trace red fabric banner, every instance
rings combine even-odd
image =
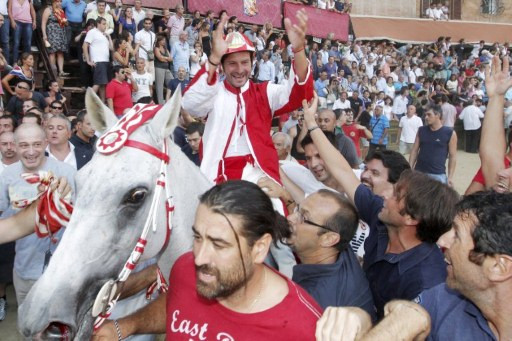
[[[232,0],[228,1],[222,0],[188,0],[188,11],[193,12],[197,10],[203,15],[209,10],[211,10],[217,15],[221,10],[225,9],[229,16],[237,16],[239,22],[262,25],[270,21],[275,28],[282,28],[281,7],[281,0]],[[156,2],[160,0],[152,0]]]
[[[296,12],[302,8],[304,8],[308,16],[308,30],[307,34],[315,37],[326,38],[331,33],[335,34],[333,38],[344,42],[348,40],[349,30],[349,24],[350,18],[348,14],[324,10],[309,6],[303,6],[303,5],[286,2],[284,4],[284,16],[291,19],[292,23],[296,23]]]
[[[160,9],[169,8],[173,12],[176,6],[176,5],[181,4],[184,2],[181,0],[143,0],[142,3],[143,8],[155,8]],[[123,4],[126,5],[134,5],[135,0],[123,0]],[[109,4],[112,7],[116,7],[111,5],[115,2],[113,1],[108,0]]]

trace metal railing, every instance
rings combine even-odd
[[[39,29],[38,29],[33,32],[37,33],[35,35],[35,41],[40,54],[40,57],[42,61],[44,66],[44,71],[45,69],[47,77],[46,81],[53,81],[57,80],[57,75],[56,70],[53,69],[51,64],[50,61],[48,52],[43,39],[41,30]]]

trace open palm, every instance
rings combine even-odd
[[[512,77],[510,76],[509,61],[507,57],[503,58],[503,63],[497,55],[493,57],[492,67],[486,67],[486,76],[485,80],[486,90],[489,97],[496,96],[503,96],[512,85]]]
[[[302,10],[297,11],[296,16],[298,23],[293,25],[289,18],[285,18],[284,22],[287,35],[288,35],[289,40],[292,45],[293,49],[298,50],[304,47],[305,36],[307,31],[307,24],[308,18],[306,13],[304,9],[300,9]]]
[[[224,28],[228,18],[227,16],[224,16],[221,21],[218,22],[217,27],[212,33],[212,54],[215,63],[219,62],[228,49],[229,45],[229,41],[224,40]]]

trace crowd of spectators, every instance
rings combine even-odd
[[[436,21],[440,20],[444,20],[446,21],[450,19],[449,1],[444,2],[440,1],[436,3],[436,2],[432,1],[430,4],[429,8],[426,9],[425,13],[425,17]]]
[[[318,99],[318,108],[310,108],[309,122],[305,124],[303,111],[297,110],[283,115],[274,121],[277,132],[272,138],[280,161],[296,164],[295,172],[308,173],[305,186],[330,187],[340,191],[348,184],[327,172],[325,148],[321,151],[320,130],[344,158],[341,162],[347,175],[362,168],[361,182],[373,192],[362,192],[369,198],[384,196],[398,180],[391,175],[383,181],[383,175],[371,168],[372,162],[384,164],[386,173],[394,167],[409,168],[404,158],[386,151],[392,142],[398,143],[401,155],[411,154],[411,167],[451,186],[455,163],[456,134],[452,131],[458,118],[462,121],[466,136],[466,152],[478,153],[481,125],[489,98],[486,87],[486,67],[490,65],[494,56],[510,60],[509,44],[452,42],[450,37],[440,37],[432,44],[400,44],[390,41],[365,41],[343,42],[331,39],[307,41],[305,50]],[[40,8],[42,36],[54,68],[63,80],[69,75],[64,69],[66,55],[79,58],[83,87],[92,87],[117,117],[121,117],[136,103],[164,103],[177,91],[183,91],[209,60],[212,49],[212,33],[220,18],[229,17],[225,10],[216,15],[210,10],[202,17],[198,11],[187,16],[181,4],[171,11],[165,8],[159,17],[152,10],[142,8],[142,0],[136,0],[134,7],[126,6],[119,0],[111,7],[102,0],[86,3],[82,0],[55,0],[46,9]],[[42,155],[65,163],[76,171],[90,159],[94,151],[95,133],[84,110],[74,117],[66,107],[68,101],[61,92],[58,81],[49,81],[42,91],[35,90],[34,58],[30,45],[32,31],[36,26],[36,14],[32,1],[11,1],[2,26],[0,64],[3,68],[2,89],[9,96],[0,119],[0,148],[3,168],[20,160],[26,169],[33,162],[29,157],[13,154],[14,132],[19,124],[37,124],[41,129],[23,128],[26,138],[40,138],[43,131],[48,141]],[[241,24],[236,16],[230,16],[223,33],[242,32],[255,47],[251,76],[252,82],[281,84],[287,82],[295,53],[285,34],[268,23],[262,26]],[[200,146],[205,124],[183,111],[173,139],[196,165],[200,166]],[[297,2],[348,14],[352,5],[347,1],[304,1]],[[503,129],[509,129],[512,121],[512,89],[505,93]],[[426,14],[434,20],[447,20],[449,14],[439,2]],[[365,236],[361,223],[351,246],[357,255],[361,252]],[[444,135],[438,149],[422,143],[438,131]],[[11,279],[4,275],[0,280],[0,319],[5,296],[4,287]],[[391,141],[389,130],[394,122],[399,129],[396,141]],[[348,185],[355,185],[351,200],[357,205],[356,189],[361,183],[354,179]],[[23,277],[23,269],[18,269],[18,283],[37,280]],[[312,223],[296,212],[297,224]],[[434,245],[435,240],[420,239],[414,241]],[[433,159],[444,177],[432,170]],[[12,49],[9,40],[9,27],[14,31]],[[441,186],[425,180],[424,187]],[[370,215],[366,215],[377,225],[378,219]],[[444,165],[448,156],[449,160],[448,173]],[[380,316],[386,302],[380,302]],[[38,170],[44,161],[31,169]],[[7,24],[7,41],[3,34]]]
[[[287,0],[288,2],[300,4],[317,7],[317,8],[332,11],[339,13],[350,13],[352,9],[352,3],[348,0],[291,0]]]

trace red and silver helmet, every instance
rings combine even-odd
[[[246,51],[251,52],[255,52],[255,48],[252,42],[245,35],[238,32],[232,32],[227,35],[225,39],[228,41],[230,40],[228,49],[225,55],[233,53]]]

